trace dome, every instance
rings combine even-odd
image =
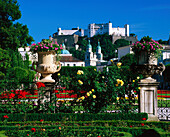
[[[63,50],[65,49],[61,50],[61,54],[69,54],[71,53],[67,50]]]
[[[67,51],[65,46],[63,42],[62,46],[63,50],[61,50],[61,54],[70,54],[70,52],[68,50]]]

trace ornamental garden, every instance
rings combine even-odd
[[[111,66],[106,67],[101,71],[97,71],[97,67],[61,67],[59,61],[51,61],[59,63],[54,63],[53,67],[49,67],[49,60],[47,64],[43,63],[44,59],[37,59],[42,61],[39,63],[33,64],[33,70],[29,66],[28,55],[26,60],[22,62],[21,55],[12,51],[9,55],[11,58],[11,62],[7,62],[10,69],[6,69],[6,75],[2,81],[1,79],[1,93],[0,100],[1,98],[0,117],[0,135],[3,137],[18,137],[23,136],[38,137],[36,136],[49,137],[53,136],[60,137],[74,136],[85,137],[114,137],[112,136],[136,137],[149,135],[160,136],[169,136],[170,123],[165,121],[150,121],[148,113],[141,111],[139,106],[140,102],[140,94],[141,88],[139,84],[141,80],[145,78],[145,73],[141,74],[133,71],[129,66],[122,66],[122,62],[116,63],[112,62]],[[50,48],[58,54],[59,54],[62,49],[57,43],[45,43],[32,44],[32,52],[46,52],[45,56],[48,56],[47,52],[49,52]],[[34,78],[36,71],[41,72],[43,77],[38,80]],[[139,51],[139,44],[142,45],[139,41],[135,45]],[[142,50],[146,47],[142,46]],[[148,43],[148,46],[153,43]],[[158,45],[155,46],[159,49]],[[12,69],[13,66],[16,69]],[[159,100],[158,102],[158,108],[159,106]]]

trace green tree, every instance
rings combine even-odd
[[[123,39],[120,39],[116,40],[114,44],[115,44],[117,48],[125,46],[130,45],[130,42],[127,40]]]
[[[123,66],[131,66],[133,63],[137,63],[137,61],[134,55],[135,54],[128,54],[124,56],[120,59],[120,63],[121,62]]]
[[[27,46],[27,44],[32,44],[30,43],[34,40],[33,39],[28,33],[29,33],[27,26],[17,22],[18,23],[15,23],[13,22],[21,18],[21,12],[19,9],[19,5],[17,2],[17,0],[0,0],[0,10],[1,8],[0,15],[0,39],[1,43],[0,44],[0,48],[5,49],[11,49],[17,51],[18,48],[22,46]]]
[[[78,50],[74,49],[76,48],[72,48],[71,47],[70,52],[73,56],[74,57],[79,59],[83,61],[85,60],[85,50],[80,50],[82,51]]]
[[[168,44],[168,41],[164,41],[161,39],[157,41],[159,42],[157,43],[162,44]]]

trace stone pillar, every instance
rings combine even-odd
[[[148,113],[148,121],[160,121],[158,120],[157,109],[158,107],[157,102],[158,104],[157,99],[157,88],[159,84],[159,82],[156,82],[156,80],[150,77],[149,77],[145,79],[142,79],[139,83],[140,88],[139,101],[139,112],[141,113],[143,112]]]
[[[52,96],[52,92],[54,88],[55,83],[53,82],[44,82],[45,86],[45,90],[44,91],[38,90],[38,105],[40,106],[42,103],[44,106],[45,102],[51,102],[52,100],[51,101]]]

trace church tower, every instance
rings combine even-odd
[[[85,55],[85,66],[96,66],[96,57],[93,53],[92,51],[92,47],[90,43],[90,40],[88,40],[88,43]]]
[[[101,53],[101,49],[100,42],[98,40],[98,45],[96,49],[96,56],[98,61],[101,60],[103,60],[103,54]]]

